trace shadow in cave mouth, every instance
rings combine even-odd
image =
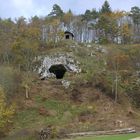
[[[67,71],[63,64],[59,64],[55,65],[52,65],[49,69],[50,73],[54,73],[55,74],[57,79],[62,79],[63,78],[66,71]]]

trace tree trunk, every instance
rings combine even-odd
[[[119,63],[117,58],[116,63],[116,67],[115,80],[115,102],[117,102],[118,98],[118,63]]]
[[[29,91],[27,85],[25,88],[25,98],[28,99],[29,99]]]
[[[118,98],[118,75],[116,71],[115,85],[115,102],[117,102]]]

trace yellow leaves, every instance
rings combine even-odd
[[[10,124],[11,120],[12,119],[15,112],[15,105],[7,106],[6,102],[5,101],[5,95],[3,90],[1,86],[0,89],[0,128],[3,128],[7,126],[9,122]]]
[[[51,23],[52,26],[54,27],[59,25],[60,24],[60,20],[58,19],[53,19]]]
[[[130,37],[132,35],[132,31],[128,24],[126,23],[122,25],[121,28],[121,35],[123,36]]]
[[[129,56],[125,54],[118,54],[112,58],[112,60],[113,58],[115,62],[116,61],[118,63],[120,70],[126,70],[131,69],[131,68],[129,64],[130,60]]]
[[[1,110],[1,113],[4,119],[5,118],[9,118],[9,119],[13,117],[15,111],[14,106],[14,105],[9,106],[11,107],[3,108],[3,113]]]
[[[38,39],[41,33],[40,29],[35,27],[29,27],[26,31],[27,36],[31,38],[32,39]]]
[[[23,81],[22,79],[22,87],[29,89],[31,85],[33,80],[33,76],[32,73],[31,73],[27,72],[29,73],[24,73],[22,77]]]
[[[115,11],[110,13],[105,13],[101,15],[105,18],[107,18],[111,21],[115,21],[116,23],[118,19],[119,20],[127,14],[123,11]]]
[[[116,11],[111,13],[110,12],[110,17],[111,17],[117,20],[121,18],[127,14],[123,11]]]
[[[0,86],[0,105],[5,99],[5,97],[3,93],[5,92],[3,90]]]
[[[68,23],[66,24],[70,23],[71,19],[72,21],[73,15],[71,12],[67,12],[63,17],[63,19],[64,23]]]
[[[117,37],[119,39],[120,39],[120,42],[123,43],[128,43],[132,40],[131,36],[132,38],[133,32],[132,25],[129,18],[128,13],[127,13],[123,11],[113,11],[115,12],[105,13],[101,14],[99,17],[98,23],[96,25],[97,29],[103,30],[101,31],[104,32],[100,35],[104,37],[108,40],[113,42],[114,44],[114,41],[120,43],[119,42],[119,40],[116,41],[115,41]]]
[[[114,56],[115,59],[121,62],[122,61],[123,62],[127,61],[129,57],[127,56],[129,55],[121,54],[116,54],[118,55]]]
[[[63,31],[59,31],[57,34],[58,37],[61,41],[64,37],[64,32]]]
[[[61,28],[62,27],[60,27],[62,23],[61,24],[60,19],[59,19],[55,18],[57,19],[52,19],[48,22],[50,23],[47,23],[47,24],[49,28],[49,33],[47,34],[47,38],[48,42],[51,42],[55,45],[56,42],[62,40],[64,37],[64,33]]]
[[[107,60],[108,62],[107,61],[108,67],[109,69],[113,69],[117,68],[119,72],[120,71],[131,70],[131,66],[130,59],[129,55],[122,51],[117,48],[116,47],[114,52],[114,48],[111,48],[109,51],[109,55]]]

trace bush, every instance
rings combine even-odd
[[[11,119],[12,119],[15,112],[14,106],[13,105],[9,106],[7,106],[6,101],[5,93],[4,92],[1,86],[0,89],[0,134],[6,133],[4,132],[8,130],[7,129],[11,121]]]
[[[102,92],[107,96],[113,99],[115,98],[115,94],[116,93],[112,92],[112,83],[113,85],[112,80],[112,76],[107,73],[99,73],[101,74],[96,74],[93,79],[94,82],[93,82],[96,89],[100,90]]]
[[[6,97],[10,97],[14,95],[16,92],[18,88],[20,83],[20,79],[19,76],[20,78],[18,71],[13,69],[12,67],[6,66],[0,66],[0,85],[2,85],[2,87],[3,87],[6,94]]]
[[[127,94],[132,102],[132,103],[135,107],[140,108],[140,99],[139,101],[140,97],[140,82],[139,78],[136,78],[136,79],[133,77],[132,76],[129,82],[128,80],[128,82],[124,87]]]
[[[109,42],[107,38],[106,37],[102,37],[100,38],[99,39],[99,44],[108,44]]]

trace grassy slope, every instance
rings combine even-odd
[[[105,136],[101,136],[87,137],[72,139],[69,140],[129,140],[133,138],[140,137],[140,134],[128,134],[124,135],[117,135]],[[16,140],[35,140],[34,136],[31,136],[27,137],[29,136],[26,136],[22,137],[16,137]],[[15,140],[15,137],[11,138],[12,137],[4,139],[5,140]]]
[[[35,90],[35,88],[39,88],[39,90],[33,91],[33,95],[31,95],[31,105],[28,105],[28,107],[24,106],[17,114],[14,127],[18,129],[29,128],[35,128],[39,126],[50,124],[55,125],[60,125],[66,124],[72,121],[73,118],[81,112],[87,110],[87,109],[86,105],[77,106],[77,105],[70,103],[69,99],[68,99],[64,97],[64,99],[59,99],[64,96],[66,90],[62,86],[59,81],[54,82],[55,80],[54,78],[53,82],[52,82],[48,80],[48,83],[42,82],[38,85],[38,81],[35,82],[32,90]],[[84,48],[86,49],[80,48],[54,48],[56,49],[52,49],[47,52],[49,54],[58,53],[56,52],[63,53],[74,52],[74,53],[77,57],[82,63],[83,68],[88,70],[87,74],[86,75],[82,73],[77,75],[72,75],[66,74],[65,80],[66,79],[67,79],[73,82],[75,81],[76,82],[84,78],[84,79],[88,80],[89,79],[91,70],[86,68],[88,67],[91,68],[91,65],[96,65],[93,58],[93,61],[89,61],[91,58],[87,55],[90,51],[90,49]],[[58,113],[55,117],[49,116],[51,117],[40,116],[38,111],[40,107],[44,107],[48,109],[54,110]],[[69,115],[64,116],[64,115],[66,111],[70,111]],[[49,99],[45,101],[41,101],[44,97]],[[54,95],[55,93],[57,97],[58,95],[58,99],[54,99]],[[84,58],[81,58],[83,54]],[[64,93],[62,96],[60,93]],[[23,101],[26,105],[26,100],[25,102]],[[85,63],[87,64],[85,67]],[[95,66],[94,69],[95,71]],[[57,84],[59,85],[54,85]]]
[[[106,125],[107,124],[112,124],[114,120],[118,119],[122,119],[126,114],[121,112],[122,111],[119,110],[124,108],[120,106],[122,105],[116,106],[111,102],[107,99],[102,99],[103,101],[96,102],[96,101],[92,103],[83,103],[79,105],[75,104],[77,103],[70,102],[68,97],[67,92],[62,86],[59,81],[53,80],[49,80],[45,82],[40,81],[39,85],[37,80],[36,82],[32,88],[31,99],[31,104],[29,100],[29,105],[27,105],[28,101],[23,100],[23,109],[20,109],[14,121],[14,129],[12,133],[17,132],[20,130],[24,129],[35,130],[40,130],[40,128],[44,127],[51,124],[52,125],[58,127],[69,127],[80,113],[86,111],[89,107],[93,106],[93,113],[97,110],[97,114],[92,122],[80,123],[82,122],[73,122],[78,124],[75,124],[76,130],[78,126],[79,127],[77,131],[82,130],[81,127],[85,127],[85,129],[88,124],[93,124],[94,128],[91,129],[95,130],[97,129],[99,130],[106,126],[111,127]],[[55,48],[49,51],[48,54],[52,54],[58,52],[74,52],[74,53],[79,61],[81,67],[84,72],[80,73],[81,74],[72,75],[66,74],[66,76],[64,79],[72,81],[72,84],[77,83],[81,81],[86,81],[91,80],[91,77],[98,72],[102,70],[104,64],[103,63],[105,56],[98,52],[96,52],[96,56],[89,56],[89,55],[93,50],[93,54],[95,52],[93,48],[84,48],[80,47],[78,48]],[[45,116],[39,115],[39,110],[41,107],[45,107],[47,109],[52,110],[57,112],[58,113],[54,116]],[[84,87],[83,87],[78,86],[79,90],[82,90],[82,92],[90,92],[94,89],[87,87],[85,90]],[[105,112],[104,111],[102,106],[107,106],[107,104],[111,106],[110,110]],[[116,138],[127,137],[127,136],[118,136],[114,137],[113,135],[113,139]],[[93,137],[98,140],[102,139],[104,140],[103,137]],[[91,140],[94,138],[83,138],[85,139],[80,139],[83,140]],[[104,118],[104,122],[99,126],[100,120],[101,122]],[[111,139],[112,137],[108,136],[107,136],[105,140],[110,138]],[[117,114],[121,114],[118,118]],[[47,99],[43,101],[44,97],[45,98]],[[33,138],[29,138],[30,140]],[[130,136],[131,138],[131,135],[127,135]],[[117,139],[120,140],[122,139]]]
[[[122,135],[108,136],[101,136],[93,137],[89,137],[74,139],[77,140],[128,140],[132,138],[139,137],[140,135],[140,134],[129,134],[127,135]]]

